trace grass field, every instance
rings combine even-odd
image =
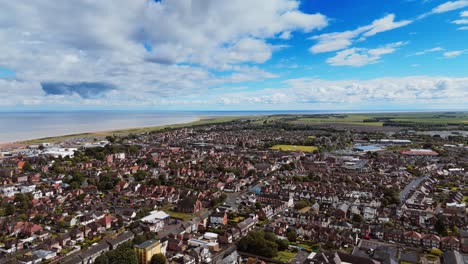
[[[299,118],[296,120],[290,122],[296,124],[328,124],[333,123],[348,124],[357,125],[378,126],[382,126],[384,122],[363,122],[364,120],[372,118],[367,115],[318,115],[316,116],[310,116]]]
[[[386,113],[364,114],[322,114],[302,116],[288,122],[295,124],[328,124],[332,123],[356,125],[377,126],[382,126],[385,120],[396,122],[406,122],[418,124],[468,124],[468,112],[440,112],[438,113],[434,112],[428,113],[423,112],[419,113]],[[377,120],[374,122],[364,122],[364,120],[368,121]]]
[[[274,150],[291,151],[297,151],[308,152],[312,152],[319,149],[315,146],[305,146],[287,145],[276,145],[270,148]]]
[[[296,253],[289,251],[279,251],[273,259],[276,260],[283,262],[288,263],[295,257],[297,253]]]
[[[192,219],[194,216],[193,214],[177,212],[173,210],[173,206],[169,204],[167,204],[160,209],[165,212],[171,216],[173,218],[181,219],[185,221],[188,220]]]
[[[301,212],[299,213],[304,213],[308,212],[311,208],[312,207],[308,206],[303,208],[297,211]]]

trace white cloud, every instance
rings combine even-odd
[[[327,59],[327,63],[333,66],[349,66],[358,67],[379,62],[380,59],[383,55],[390,54],[396,51],[397,48],[406,44],[403,42],[396,42],[398,43],[393,43],[377,48],[373,49],[359,48],[352,48],[344,50],[339,52],[333,57]]]
[[[459,19],[452,21],[452,23],[457,25],[461,25],[462,26],[456,29],[458,30],[468,30],[468,26],[465,25],[468,25],[468,18],[467,20],[468,15],[468,11],[462,11],[464,12],[460,12],[460,19]]]
[[[394,14],[390,14],[380,19],[373,21],[371,25],[371,29],[363,34],[366,37],[372,36],[376,34],[394,29],[405,26],[411,23],[413,21],[409,20],[404,20],[396,22],[395,20],[395,16]]]
[[[290,0],[267,0],[251,1],[247,0],[231,1],[224,1],[210,0],[195,4],[188,0],[182,1],[166,1],[150,4],[147,13],[151,14],[145,24],[144,29],[145,36],[153,46],[152,59],[166,61],[168,57],[177,62],[181,61],[206,65],[210,67],[220,67],[232,63],[229,59],[233,57],[240,58],[246,62],[257,62],[259,56],[256,52],[262,53],[267,52],[271,54],[265,39],[279,36],[283,38],[289,36],[292,31],[310,32],[316,29],[321,29],[327,25],[327,18],[320,14],[305,14],[298,10],[299,2]],[[236,46],[246,39],[254,39],[258,42],[263,42],[263,45],[257,44],[257,50],[250,49],[245,55],[233,54],[231,48]],[[177,49],[176,56],[168,56],[164,53]],[[235,58],[233,62],[238,62]]]
[[[274,51],[285,47],[268,44],[270,39],[289,36],[297,31],[310,32],[327,26],[327,18],[321,14],[306,14],[299,11],[299,0],[248,0],[228,1],[208,0],[200,2],[193,0],[171,0],[153,1],[143,0],[121,1],[117,4],[113,0],[91,1],[87,0],[61,1],[44,0],[40,1],[1,1],[0,16],[0,41],[2,48],[0,59],[2,66],[15,71],[15,79],[1,79],[0,94],[8,94],[7,99],[0,99],[0,105],[7,106],[38,104],[49,105],[152,105],[160,103],[181,102],[188,98],[199,96],[216,87],[250,81],[260,81],[277,76],[257,67],[248,65],[260,64],[270,59]],[[118,88],[83,99],[76,93],[45,95],[40,82],[54,82],[71,84],[90,83],[103,87],[110,84]],[[218,70],[226,72],[217,74]]]
[[[395,14],[389,14],[384,17],[380,19],[375,20],[369,25],[359,27],[354,30],[340,32],[326,33],[309,38],[318,42],[308,50],[313,53],[319,53],[335,51],[341,50],[346,48],[352,45],[355,41],[359,40],[363,40],[367,37],[373,36],[379,33],[391,30],[408,25],[413,21],[407,20],[395,21]]]
[[[352,108],[359,108],[366,105],[373,105],[377,107],[406,104],[411,106],[420,105],[433,105],[442,104],[460,108],[466,103],[464,99],[468,96],[468,78],[431,77],[427,76],[410,76],[398,78],[380,78],[368,80],[343,80],[333,81],[308,78],[291,79],[283,82],[285,88],[277,89],[266,89],[258,91],[229,93],[219,97],[217,101],[222,104],[233,105],[267,105],[272,104],[278,107],[285,105],[292,105],[300,107],[307,107],[320,105],[335,109],[338,103],[341,109]]]
[[[456,20],[452,21],[453,24],[462,25],[468,24],[468,19],[458,19],[460,20]]]
[[[456,1],[449,1],[440,5],[436,7],[432,10],[432,13],[442,13],[459,9],[463,8],[468,6],[468,1],[466,0],[460,0]]]
[[[448,51],[444,53],[443,54],[444,57],[449,58],[453,58],[458,56],[466,52],[466,50],[457,50],[453,51]]]
[[[441,47],[433,47],[435,48],[428,49],[418,52],[417,52],[413,55],[419,56],[429,53],[437,52],[442,51],[446,50],[445,49]]]

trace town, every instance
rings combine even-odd
[[[331,124],[304,124],[289,116],[257,118],[242,117],[232,121],[165,129],[137,134],[115,135],[99,138],[84,137],[4,148],[0,155],[0,263],[61,263],[65,264],[108,263],[152,264],[157,263],[239,263],[374,263],[466,263],[468,256],[468,172],[468,134],[465,126],[448,129],[391,124],[387,126]]]

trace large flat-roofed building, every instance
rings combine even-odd
[[[161,241],[157,240],[148,240],[134,247],[135,251],[137,254],[138,260],[140,264],[145,264],[150,263],[152,257],[157,254],[161,254],[165,255],[166,253],[167,241],[163,243]]]

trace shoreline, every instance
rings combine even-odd
[[[0,150],[7,149],[24,147],[31,144],[49,143],[53,143],[80,138],[102,138],[113,135],[127,135],[133,133],[144,133],[161,130],[170,127],[175,128],[188,127],[192,126],[233,121],[242,118],[253,118],[255,119],[267,116],[284,115],[300,115],[302,114],[292,112],[290,113],[277,113],[253,115],[205,115],[194,116],[192,120],[173,123],[150,126],[132,127],[90,131],[79,132],[67,134],[67,133],[57,135],[27,139],[21,139],[13,141],[0,142]],[[376,112],[367,112],[366,114],[371,115],[388,114],[392,115],[420,114],[439,113],[443,114],[444,112],[437,111],[423,112],[409,112],[405,111],[395,112],[390,112],[388,111],[384,113]],[[307,115],[334,115],[338,114],[357,115],[361,115],[364,113],[329,113],[323,112],[321,113],[307,113]],[[453,113],[459,113],[466,114],[468,111],[457,111]],[[468,122],[468,120],[463,120],[463,122]]]
[[[107,136],[118,135],[127,135],[133,133],[139,134],[140,133],[144,133],[161,130],[169,127],[174,128],[178,128],[187,127],[206,124],[227,122],[247,117],[249,116],[197,116],[191,121],[185,122],[151,126],[135,127],[124,128],[104,130],[84,132],[45,137],[14,141],[15,142],[8,142],[0,143],[0,150],[4,149],[25,147],[28,145],[46,143],[54,143],[79,138],[86,138],[99,137],[103,138]]]

